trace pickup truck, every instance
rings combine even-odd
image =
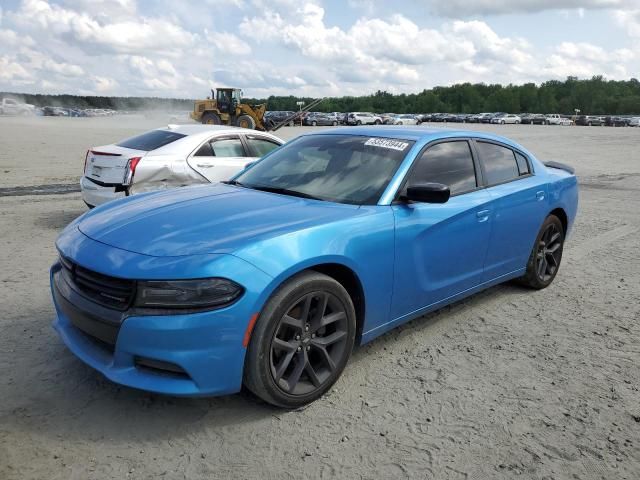
[[[569,119],[565,118],[558,114],[547,114],[546,117],[546,122],[545,120],[546,125],[572,125],[573,122]]]
[[[0,102],[0,115],[29,115],[35,113],[35,106],[30,104],[21,103],[14,99],[10,98],[3,98]]]

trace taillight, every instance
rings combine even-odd
[[[90,150],[87,150],[85,157],[84,163],[83,174],[86,174],[87,163]]]
[[[131,185],[137,166],[140,161],[142,157],[133,157],[128,160],[123,180],[123,185]]]

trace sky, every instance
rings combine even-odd
[[[262,98],[271,95],[318,96],[362,95],[381,90],[397,93],[413,93],[436,86],[467,82],[518,84],[577,76],[582,79],[601,74],[609,79],[627,79],[640,77],[640,0],[178,0],[0,0],[0,91],[89,95],[204,98],[213,86],[242,87],[245,96]]]

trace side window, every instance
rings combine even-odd
[[[531,174],[529,164],[525,156],[517,152],[515,152],[516,160],[518,167],[519,174],[520,176],[529,174],[530,172]]]
[[[417,161],[410,174],[409,183],[411,185],[422,183],[440,183],[449,186],[452,195],[467,192],[476,188],[477,184],[473,159],[469,145],[467,141],[452,141],[437,144],[427,149]]]
[[[257,157],[261,157],[265,155],[275,149],[279,147],[279,145],[273,141],[261,138],[253,137],[249,136],[246,138],[249,146],[253,152]]]
[[[244,149],[241,142],[240,138],[229,138],[225,139],[215,140],[211,142],[211,147],[213,151],[213,155],[217,157],[244,157],[245,155]]]
[[[494,185],[510,181],[516,179],[521,175],[514,151],[508,148],[489,143],[481,142],[477,142],[477,147],[485,168],[486,177],[488,185]]]
[[[211,147],[211,143],[208,141],[200,147],[194,155],[194,156],[201,157],[208,157],[213,156],[213,152]]]

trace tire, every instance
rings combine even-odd
[[[208,112],[204,114],[203,115],[201,119],[202,124],[219,125],[222,123],[220,118],[219,115],[213,112]]]
[[[520,121],[516,120],[515,123],[517,125],[521,123]]]
[[[357,120],[356,123],[357,126],[361,126],[362,124],[363,123],[359,120]]]
[[[500,122],[503,126],[505,123],[505,121],[503,120]]]
[[[269,403],[284,408],[299,408],[317,399],[330,389],[345,368],[354,344],[356,325],[355,311],[351,298],[342,285],[329,276],[311,271],[306,271],[292,278],[279,287],[265,305],[255,326],[247,351],[244,368],[244,385],[257,396]],[[324,306],[324,312],[318,317],[319,306]],[[303,317],[305,308],[308,313],[306,322]],[[317,328],[330,318],[334,320]],[[329,339],[334,340],[326,346]]]
[[[381,123],[381,121],[379,120],[377,120],[373,123],[376,125],[380,125]]]
[[[248,115],[241,115],[237,118],[236,122],[236,126],[243,128],[254,130],[256,126],[255,120],[250,116]]]
[[[546,121],[545,124],[546,125],[550,125],[550,121]]]
[[[310,124],[315,127],[316,125],[317,127],[317,122],[315,121],[314,121]]]
[[[519,279],[519,283],[528,287],[535,289],[543,289],[550,285],[553,281],[560,267],[563,250],[565,234],[562,222],[554,215],[549,215],[543,223],[538,234],[528,261],[525,275]],[[543,260],[545,267],[540,264]],[[552,245],[549,250],[548,245]],[[555,266],[551,264],[555,262]],[[553,252],[548,251],[553,249]]]
[[[339,124],[335,121],[333,121],[332,124],[332,126],[336,126]]]

